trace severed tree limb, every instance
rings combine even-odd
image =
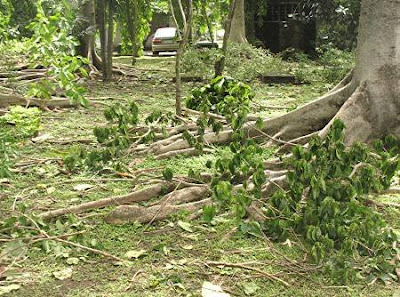
[[[270,279],[270,280],[277,281],[281,283],[286,286],[290,286],[291,285],[287,282],[281,279],[277,276],[275,274],[269,273],[267,272],[254,267],[248,266],[238,263],[230,263],[213,261],[209,261],[205,263],[205,264],[209,266],[217,266],[237,268],[253,271],[254,271]]]

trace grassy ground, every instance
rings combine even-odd
[[[204,281],[209,281],[222,287],[234,296],[400,296],[400,286],[396,284],[384,285],[378,282],[368,287],[363,283],[344,286],[335,286],[312,265],[302,264],[304,271],[294,268],[304,261],[301,246],[295,242],[283,244],[270,242],[265,238],[246,237],[236,229],[236,223],[226,215],[219,216],[212,227],[206,226],[201,219],[191,222],[188,229],[177,223],[185,220],[186,214],[177,214],[168,220],[148,226],[135,225],[113,226],[102,222],[108,209],[86,213],[81,219],[87,231],[84,236],[90,240],[94,239],[102,245],[102,250],[122,258],[128,251],[135,251],[139,257],[130,263],[119,263],[113,260],[74,249],[64,247],[62,253],[46,252],[36,248],[27,251],[27,259],[15,265],[15,274],[10,283],[22,283],[21,287],[8,296],[111,296],[201,296],[201,287]],[[20,144],[18,162],[33,161],[30,165],[24,167],[6,184],[0,183],[0,215],[8,216],[13,205],[25,204],[33,211],[48,210],[119,194],[129,193],[134,186],[131,181],[106,182],[83,181],[79,179],[97,178],[101,175],[88,172],[68,174],[55,159],[64,157],[75,145],[66,145],[43,143],[35,143],[28,140]],[[106,105],[116,101],[134,100],[145,114],[157,108],[172,111],[174,104],[174,86],[170,81],[173,75],[174,57],[146,57],[138,60],[139,76],[136,80],[123,79],[107,84],[96,81],[90,81],[88,98],[101,98]],[[254,82],[252,86],[256,94],[254,112],[266,117],[279,114],[308,102],[325,92],[331,86],[323,82],[316,82],[306,85],[267,85]],[[104,106],[96,106],[85,109],[63,110],[43,113],[40,134],[48,134],[57,139],[92,138],[93,127],[106,124],[102,114]],[[203,170],[205,161],[216,156],[206,156],[156,161],[150,156],[131,164],[131,170],[169,165],[179,175],[194,167]],[[397,208],[387,208],[384,212],[385,217],[396,228],[400,228]],[[61,280],[54,277],[54,272],[62,271],[72,268],[71,277]],[[288,286],[268,278],[263,272],[275,273],[289,284]],[[227,267],[223,265],[213,265],[212,261],[242,264],[242,268]],[[81,184],[89,184],[92,188],[78,192],[74,187]],[[185,82],[184,89],[185,95],[197,84]],[[130,63],[129,58],[119,57],[115,61],[122,63]],[[378,198],[390,202],[397,198],[388,196]],[[116,177],[104,171],[100,177]],[[246,267],[257,267],[258,271],[250,270]],[[216,154],[223,154],[225,149],[220,149]],[[3,279],[0,285],[9,285]],[[273,110],[267,106],[281,107]]]

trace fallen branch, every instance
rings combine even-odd
[[[66,240],[59,238],[54,238],[56,239],[51,239],[65,244],[76,247],[80,249],[84,250],[97,254],[113,259],[120,262],[123,262],[124,260],[107,252],[92,248],[76,243]]]
[[[209,261],[205,263],[205,264],[209,266],[219,266],[237,268],[253,271],[254,271],[265,276],[271,280],[277,281],[285,285],[286,286],[290,286],[290,284],[276,276],[275,274],[272,274],[254,267],[244,265],[237,263],[215,262],[217,261]]]
[[[66,145],[69,144],[75,143],[86,144],[90,144],[95,143],[95,140],[93,139],[67,139],[63,140],[46,140],[45,142],[52,144]]]

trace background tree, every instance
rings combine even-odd
[[[117,21],[120,25],[122,29],[122,48],[121,50],[123,54],[131,54],[133,59],[132,62],[135,63],[137,57],[143,54],[143,42],[148,35],[150,30],[150,24],[153,13],[153,7],[151,1],[147,0],[140,0],[136,1],[130,0],[123,0],[125,1],[120,1],[117,7]]]
[[[95,35],[97,30],[96,23],[96,9],[94,0],[79,0],[78,5],[79,5],[77,15],[76,25],[74,29],[75,33],[79,40],[80,44],[78,48],[78,54],[84,57],[88,58],[89,62],[96,67],[100,67],[100,62],[97,56],[95,49]]]
[[[228,43],[231,30],[232,22],[233,18],[237,5],[238,1],[236,0],[232,0],[230,5],[230,9],[224,26],[225,31],[223,40],[222,53],[221,57],[216,61],[215,66],[215,75],[216,77],[222,75],[224,71],[227,52],[228,47]]]
[[[229,42],[243,43],[247,42],[246,36],[245,21],[245,1],[243,0],[236,0],[236,4],[232,18],[230,31],[229,32]]]
[[[98,22],[100,33],[101,52],[103,80],[108,81],[112,79],[112,70],[113,44],[114,24],[113,13],[114,9],[113,4],[114,6],[113,0],[98,0]]]

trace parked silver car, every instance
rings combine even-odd
[[[158,55],[160,52],[164,52],[175,51],[179,48],[179,39],[178,32],[177,28],[171,27],[163,27],[165,28],[160,28],[156,31],[153,39],[152,40],[152,49],[153,55]]]

